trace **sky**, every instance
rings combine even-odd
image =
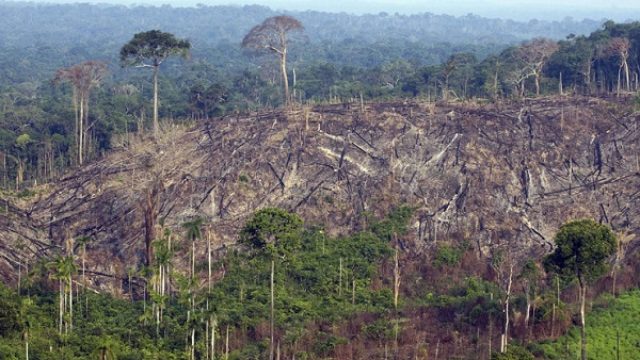
[[[166,0],[91,0],[87,1],[67,0],[36,0],[36,2],[52,2],[63,3],[80,2],[126,4],[124,5],[137,4],[156,5],[169,4],[175,6],[193,6],[199,3],[207,5],[239,5],[258,4],[268,6],[277,10],[314,10],[334,12],[363,13],[373,13],[386,12],[392,14],[397,12],[402,14],[429,12],[439,14],[447,14],[459,16],[472,13],[480,16],[491,17],[511,18],[520,20],[539,19],[562,19],[569,16],[575,19],[589,18],[598,20],[608,18],[619,21],[630,20],[640,20],[640,0],[619,0],[615,1],[607,0],[320,0]]]

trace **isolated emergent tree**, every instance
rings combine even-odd
[[[294,31],[303,32],[304,28],[301,22],[294,18],[289,16],[276,16],[268,18],[258,25],[252,28],[245,36],[242,42],[242,46],[246,48],[273,53],[279,57],[280,67],[283,83],[285,104],[290,102],[288,78],[286,66],[288,47],[288,34]]]
[[[616,251],[616,239],[610,228],[592,220],[585,219],[570,222],[562,225],[555,238],[556,250],[545,258],[544,263],[546,271],[556,273],[566,280],[577,280],[579,286],[581,329],[581,360],[587,360],[586,348],[585,301],[588,282],[597,278],[606,272],[608,267],[608,260]]]
[[[152,30],[145,32],[137,33],[130,41],[121,48],[120,55],[122,66],[148,67],[153,69],[153,90],[154,94],[153,105],[153,127],[154,135],[157,135],[159,130],[158,115],[158,74],[160,65],[169,57],[173,55],[179,55],[185,58],[188,56],[191,45],[189,41],[175,38],[174,34],[162,32],[158,30]]]

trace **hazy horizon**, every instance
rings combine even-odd
[[[635,0],[601,1],[587,0],[583,1],[575,0],[537,0],[433,0],[428,2],[416,0],[377,0],[373,1],[355,0],[347,2],[335,0],[326,0],[322,2],[317,2],[306,0],[215,0],[211,1],[197,0],[165,0],[161,1],[141,0],[91,0],[87,1],[65,0],[36,0],[35,3],[100,3],[126,5],[151,5],[160,6],[164,4],[175,6],[218,5],[260,5],[267,6],[275,10],[283,10],[298,11],[311,10],[331,12],[344,12],[357,14],[386,12],[391,14],[396,13],[406,14],[427,12],[457,16],[471,14],[487,17],[495,17],[522,20],[538,19],[543,20],[557,20],[569,17],[579,20],[586,18],[598,20],[605,19],[612,19],[618,21],[635,20],[640,19],[640,1]]]

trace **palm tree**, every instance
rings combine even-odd
[[[162,321],[165,304],[167,298],[166,294],[168,269],[171,264],[172,252],[168,245],[168,236],[170,236],[169,232],[165,230],[165,236],[154,243],[154,249],[157,267],[155,270],[155,274],[152,276],[151,283],[153,287],[153,291],[152,299],[154,303],[156,322],[156,330],[159,335],[159,326]]]
[[[62,335],[63,325],[64,324],[65,333],[72,329],[73,317],[73,292],[72,279],[73,275],[76,271],[76,267],[72,256],[58,256],[54,261],[50,262],[48,267],[52,273],[50,276],[51,279],[58,280],[59,286],[59,333]]]
[[[92,239],[88,237],[84,236],[77,239],[76,238],[76,242],[81,246],[81,268],[83,292],[84,297],[85,301],[85,312],[88,312],[88,299],[86,295],[86,290],[87,286],[85,273],[86,269],[86,247],[87,243]]]
[[[31,320],[30,310],[34,302],[29,298],[23,299],[21,304],[20,311],[20,320],[22,324],[23,330],[23,337],[25,344],[25,359],[29,360],[29,338],[32,319]]]
[[[195,276],[195,241],[201,238],[202,234],[201,227],[203,223],[203,218],[198,217],[193,220],[183,223],[182,227],[186,229],[187,232],[186,237],[192,242],[191,265],[191,275],[192,280]]]
[[[195,316],[195,301],[193,288],[195,285],[195,244],[196,240],[201,238],[202,234],[201,229],[203,222],[203,218],[198,217],[181,225],[187,230],[187,238],[192,242],[191,251],[191,263],[190,284],[189,288],[191,308],[191,315]],[[194,322],[190,322],[191,328],[190,334],[191,338],[191,358],[194,359],[194,351],[195,327]]]
[[[115,342],[111,337],[107,336],[100,339],[99,347],[96,349],[97,355],[98,360],[115,360],[116,357],[114,352]]]

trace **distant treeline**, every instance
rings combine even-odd
[[[148,128],[151,111],[151,78],[148,72],[134,68],[121,68],[118,59],[119,48],[136,32],[157,28],[191,40],[191,57],[188,61],[171,60],[164,64],[160,79],[160,117],[177,121],[198,119],[282,105],[280,77],[273,58],[256,56],[243,51],[239,43],[247,31],[275,12],[260,6],[175,8],[169,7],[131,7],[78,4],[74,5],[37,5],[22,3],[1,3],[6,20],[0,26],[0,186],[8,189],[54,178],[67,167],[76,165],[77,144],[71,86],[53,82],[57,70],[89,60],[103,61],[108,65],[109,73],[89,95],[85,151],[87,159],[95,158],[112,147],[114,137],[138,132]],[[410,97],[451,100],[478,97],[489,99],[549,93],[589,93],[636,90],[640,65],[640,25],[608,23],[589,35],[570,35],[560,42],[539,36],[559,37],[559,33],[585,33],[599,26],[592,21],[537,22],[523,23],[470,16],[455,17],[426,14],[409,16],[381,14],[360,16],[314,12],[293,13],[305,27],[304,35],[292,40],[289,67],[292,95],[298,103]],[[521,42],[524,35],[538,40]]]

